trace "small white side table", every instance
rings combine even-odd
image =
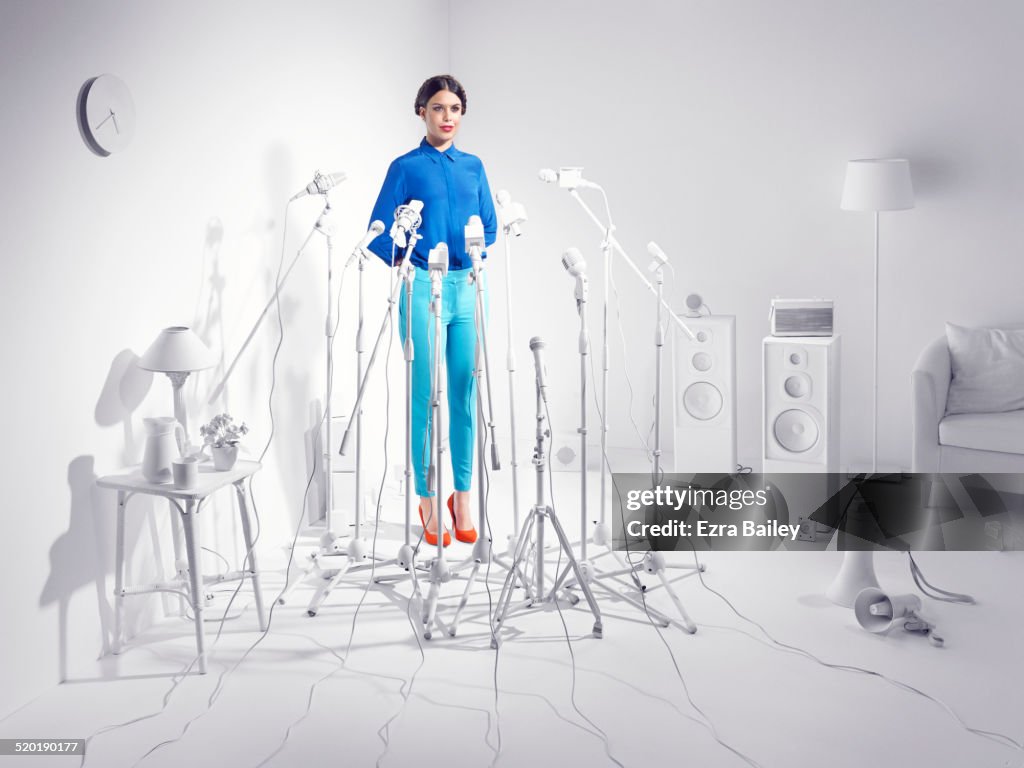
[[[138,466],[96,480],[99,487],[117,490],[117,528],[115,574],[115,622],[113,652],[119,654],[122,646],[124,597],[157,592],[173,592],[187,599],[193,610],[199,673],[207,672],[203,621],[204,601],[204,584],[251,578],[260,630],[265,631],[267,627],[244,481],[260,469],[261,463],[253,461],[238,461],[232,470],[216,471],[210,463],[200,463],[197,487],[186,490],[175,488],[173,483],[159,484],[150,482],[144,478]],[[181,515],[188,566],[188,579],[134,586],[125,586],[125,512],[127,501],[137,493],[167,498]],[[237,495],[247,555],[242,571],[234,571],[204,580],[201,570],[200,528],[195,522],[206,497],[229,485],[233,485]],[[177,557],[178,541],[175,535],[175,551]]]

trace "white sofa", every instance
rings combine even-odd
[[[914,472],[1024,472],[1024,410],[996,413],[978,413],[946,415],[946,405],[951,378],[951,362],[947,339],[944,335],[929,344],[920,356],[911,375],[913,417],[912,468]]]

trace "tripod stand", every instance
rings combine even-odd
[[[512,565],[508,572],[495,608],[495,614],[492,620],[492,649],[500,645],[500,630],[511,610],[528,608],[544,602],[553,603],[559,599],[559,593],[571,572],[584,595],[594,619],[593,636],[600,639],[604,634],[600,610],[554,509],[546,500],[545,473],[547,458],[545,451],[545,440],[550,438],[550,429],[546,424],[546,403],[540,354],[543,344],[539,337],[531,339],[531,347],[537,359],[536,404],[536,442],[532,461],[536,471],[536,502],[527,517],[519,537]],[[534,533],[536,537],[535,555],[536,563],[533,574],[535,582],[526,601],[515,608],[511,609],[513,582],[519,574],[523,587],[528,585],[519,572],[519,566],[527,553],[527,545]],[[550,522],[558,540],[561,551],[567,558],[567,564],[556,576],[549,592],[545,592],[545,521]]]
[[[409,545],[409,488],[407,483],[405,546],[400,550],[397,558],[388,561],[369,551],[367,542],[362,538],[359,515],[355,519],[355,535],[350,539],[344,553],[336,546],[333,551],[322,551],[312,556],[312,563],[306,574],[313,572],[321,579],[307,609],[308,616],[315,616],[331,591],[349,574],[375,569],[376,565],[396,564],[408,572],[413,584],[414,592],[418,592],[418,585],[412,567],[412,549]],[[394,307],[403,285],[411,293],[411,254],[419,237],[416,233],[417,222],[409,231],[405,257],[393,289],[388,298],[388,308],[379,331],[365,372],[361,372],[356,402],[341,444],[340,454],[346,452],[352,428],[356,426],[356,465],[358,471],[362,448],[359,432],[359,415],[371,372],[376,361],[382,340],[393,318]],[[410,374],[412,357],[411,338],[407,336],[405,351],[407,371],[407,404],[411,385]],[[290,592],[297,586],[297,581],[278,600],[283,603]],[[360,330],[358,347],[362,349],[361,332],[363,312],[360,308]],[[365,260],[366,255],[361,247],[353,255]],[[406,467],[406,480],[411,473],[407,450]],[[406,430],[406,446],[410,445],[408,416]],[[328,456],[332,447],[328,443]]]
[[[487,349],[487,325],[484,299],[485,295],[484,272],[480,250],[475,244],[469,248],[473,266],[472,278],[476,289],[475,325],[476,331],[475,375],[477,382],[477,447],[479,523],[480,536],[475,543],[472,555],[453,570],[459,571],[467,567],[472,567],[462,596],[449,630],[451,637],[456,635],[460,619],[481,567],[493,562],[510,572],[515,566],[493,552],[487,516],[487,475],[484,469],[486,439],[484,433],[484,398],[485,392],[490,412],[489,426],[492,437],[492,469],[499,470],[500,466],[494,434],[493,417],[493,404],[490,388],[490,370]],[[521,581],[526,585],[527,593],[533,597],[524,574],[520,572]],[[515,456],[515,447],[513,438],[513,456]],[[515,531],[518,535],[518,523]]]

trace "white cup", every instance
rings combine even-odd
[[[200,459],[194,456],[176,458],[172,460],[172,467],[173,481],[175,488],[185,490],[194,488],[197,484],[198,478],[198,467]]]

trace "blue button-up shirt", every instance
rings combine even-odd
[[[451,146],[441,153],[424,139],[417,148],[395,159],[390,165],[369,221],[378,219],[385,224],[385,232],[370,244],[369,249],[390,265],[392,256],[392,242],[389,234],[397,207],[415,199],[424,202],[422,213],[423,222],[418,232],[422,237],[415,246],[411,261],[416,267],[427,269],[428,251],[442,241],[449,246],[449,269],[463,269],[472,266],[465,245],[464,228],[470,216],[477,215],[482,219],[486,245],[492,245],[496,238],[497,223],[494,205],[483,165],[480,158]],[[396,249],[396,259],[404,254],[401,249]]]

